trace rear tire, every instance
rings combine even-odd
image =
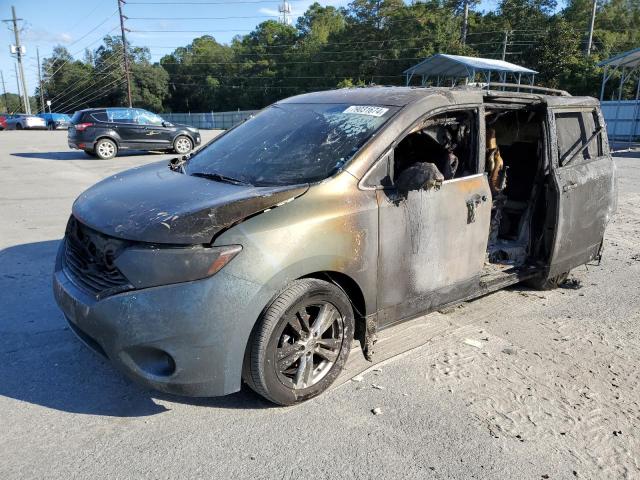
[[[349,354],[354,333],[354,316],[350,301],[342,290],[333,284],[315,279],[303,279],[292,282],[263,313],[252,333],[246,352],[243,373],[244,380],[254,391],[272,402],[281,405],[291,405],[305,401],[322,393],[333,383],[343,369]]]
[[[103,138],[98,141],[95,146],[95,154],[99,159],[106,160],[114,158],[117,154],[118,150],[116,143],[112,140],[107,138]]]
[[[537,290],[546,291],[555,289],[559,287],[562,283],[566,281],[570,272],[566,272],[560,274],[553,277],[537,278],[533,278],[526,281],[525,284]]]

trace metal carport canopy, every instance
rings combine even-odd
[[[530,74],[537,74],[538,72],[524,67],[501,60],[489,59],[446,54],[436,54],[431,57],[404,71],[405,74],[429,76],[460,77],[470,76],[475,72],[496,72]]]
[[[630,68],[635,68],[640,66],[640,47],[632,50],[622,53],[599,63],[598,66],[608,66]]]

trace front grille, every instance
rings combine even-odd
[[[71,216],[65,238],[64,267],[71,280],[80,288],[99,299],[123,291],[133,288],[129,281],[117,268],[113,262],[119,253],[127,246],[128,242],[101,234],[87,227]]]

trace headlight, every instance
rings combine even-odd
[[[114,260],[114,264],[129,281],[137,288],[143,288],[197,280],[212,276],[219,271],[237,255],[243,248],[239,245],[216,247],[204,247],[200,246],[188,247],[131,247],[126,249]]]

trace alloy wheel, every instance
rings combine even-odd
[[[108,158],[112,157],[115,153],[115,146],[110,142],[101,142],[98,146],[98,153],[99,153],[101,157]]]
[[[276,349],[276,370],[278,378],[285,386],[295,389],[303,389],[315,385],[325,377],[335,363],[339,355],[344,338],[344,320],[336,307],[329,302],[302,305],[297,311],[284,320],[280,328],[278,343]]]
[[[191,142],[188,138],[184,137],[181,137],[177,139],[175,146],[176,152],[180,154],[184,154],[189,152],[192,148]]]

